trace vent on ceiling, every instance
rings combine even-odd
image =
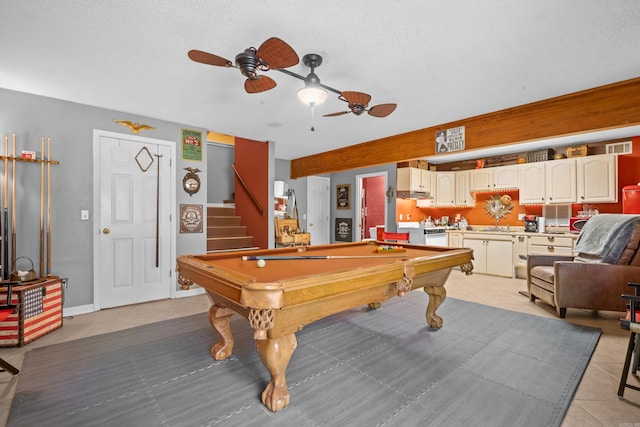
[[[632,151],[632,143],[633,142],[629,141],[622,142],[606,144],[606,154],[630,154]]]

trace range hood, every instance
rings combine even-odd
[[[399,190],[396,192],[397,198],[408,199],[428,199],[432,198],[430,194],[431,193],[426,192],[410,191],[405,191]]]

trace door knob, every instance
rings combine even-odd
[[[110,229],[105,227],[102,231],[104,235],[105,234],[109,234],[110,233]]]

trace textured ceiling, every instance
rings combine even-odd
[[[222,1],[212,0],[124,1],[41,0],[37,2],[0,0],[0,87],[166,120],[251,139],[275,141],[276,158],[292,159],[640,76],[640,3],[636,0],[436,0],[407,0],[400,2],[366,0],[306,2],[295,0]],[[387,118],[348,114],[327,119],[321,115],[346,110],[346,105],[331,92],[326,102],[315,109],[313,133],[311,111],[297,100],[296,92],[304,82],[272,70],[267,73],[279,83],[275,90],[249,95],[243,89],[244,78],[238,70],[202,65],[187,59],[189,49],[201,49],[232,60],[236,54],[251,46],[256,47],[272,35],[285,40],[301,57],[307,53],[319,53],[325,60],[316,72],[322,83],[337,89],[371,93],[371,104],[398,103],[398,109]],[[289,70],[306,76],[310,70],[300,63]]]

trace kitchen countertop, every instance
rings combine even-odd
[[[523,227],[511,227],[507,230],[506,226],[499,227],[499,231],[496,231],[495,226],[472,226],[472,230],[448,229],[445,231],[450,232],[458,232],[467,234],[481,234],[512,235],[543,236],[552,237],[552,236],[563,237],[570,237],[576,239],[578,238],[578,234],[569,232],[568,230],[548,231],[543,233],[533,232],[525,232]]]

